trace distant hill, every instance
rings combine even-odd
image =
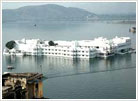
[[[97,15],[93,13],[87,11],[83,9],[70,7],[66,7],[53,4],[45,4],[47,5],[33,6],[27,6],[16,9],[6,9],[2,10],[2,17],[3,22],[12,21],[49,21],[54,20],[58,21],[62,20],[69,21],[75,20],[79,21],[83,21],[89,19],[93,19],[97,18]]]
[[[97,15],[100,20],[136,20],[136,14],[132,13],[130,14],[105,14]]]

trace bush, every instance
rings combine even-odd
[[[11,41],[7,42],[5,46],[9,49],[13,49],[15,46],[16,42],[14,41]]]

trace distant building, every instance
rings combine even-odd
[[[71,41],[53,41],[50,46],[49,41],[42,40],[38,39],[29,39],[15,40],[16,44],[14,48],[12,49],[5,48],[4,50],[4,54],[7,55],[40,55],[53,56],[57,56],[73,58],[85,58],[87,59],[97,57],[106,57],[111,56],[115,54],[117,54],[121,52],[127,52],[131,47],[131,39],[128,37],[116,37],[110,40],[105,39],[107,38],[100,37],[98,38],[93,39],[95,40],[89,40]]]

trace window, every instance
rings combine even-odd
[[[36,89],[38,89],[38,82],[35,86]]]
[[[118,47],[120,48],[121,47],[127,46],[125,45],[119,45]]]
[[[99,53],[99,55],[104,55],[104,53]]]
[[[34,52],[35,55],[38,53]]]
[[[91,50],[90,52],[95,52],[95,50]]]
[[[32,49],[35,50],[37,50],[37,48]]]

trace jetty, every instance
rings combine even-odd
[[[43,74],[35,73],[7,73],[2,75],[2,98],[5,99],[39,99],[44,98],[43,95],[43,85],[42,81],[44,80],[43,78]]]

